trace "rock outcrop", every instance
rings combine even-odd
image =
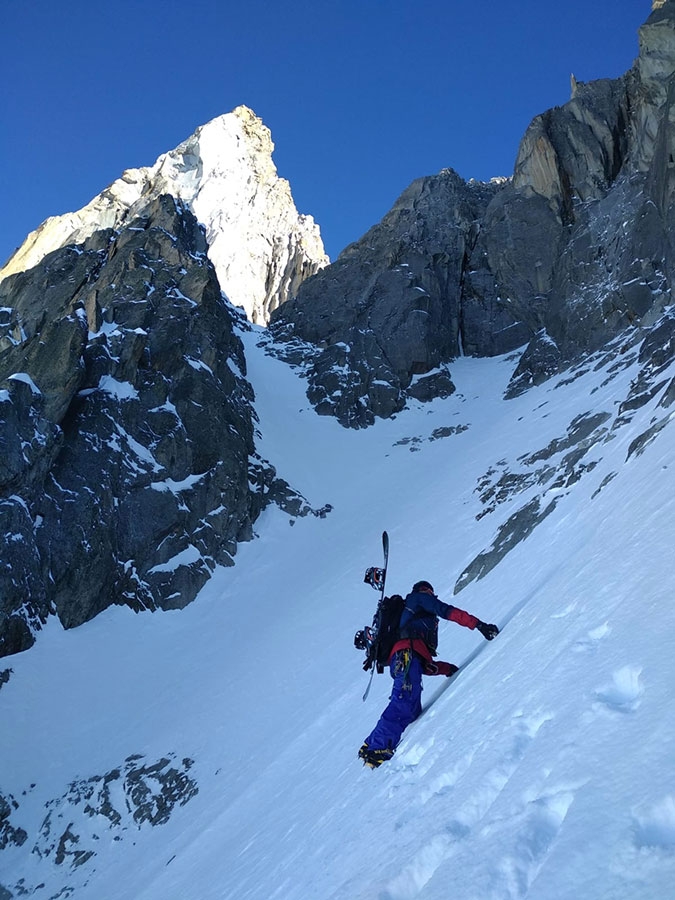
[[[658,361],[672,344],[671,294],[675,205],[675,0],[658,3],[640,31],[639,58],[625,77],[585,84],[573,78],[571,101],[534,118],[522,141],[512,178],[468,184],[450,169],[412,183],[383,220],[327,267],[315,226],[295,212],[287,185],[275,176],[268,129],[245,107],[211,122],[149,169],[129,171],[81,212],[47,222],[12,260],[0,284],[0,527],[7,538],[0,562],[0,657],[28,647],[47,616],[55,612],[67,628],[86,621],[114,602],[140,610],[184,606],[218,565],[228,565],[266,503],[275,502],[294,516],[314,512],[255,451],[253,398],[237,328],[251,327],[221,291],[256,321],[271,320],[269,347],[305,369],[311,403],[348,427],[363,427],[406,406],[453,393],[451,362],[460,354],[493,355],[521,350],[507,398],[609,346],[644,347],[643,373],[621,416],[663,388],[664,415],[630,450],[638,455],[664,425],[675,388],[660,383]],[[480,577],[550,510],[543,497],[508,524],[465,578]],[[578,478],[582,438],[562,461],[558,479]],[[519,474],[532,486],[552,476],[549,467]],[[514,473],[504,473],[487,495],[507,493]]]
[[[72,243],[80,244],[103,228],[118,229],[146,212],[146,207],[160,196],[169,194],[182,201],[205,227],[209,256],[215,267],[222,289],[233,303],[243,307],[252,322],[267,323],[270,312],[296,292],[303,280],[328,263],[317,226],[311,217],[297,214],[288,182],[278,177],[272,158],[273,145],[269,130],[251,110],[243,106],[202,126],[176,149],[159,157],[154,166],[129,170],[80,211],[49,219],[29,236],[0,272],[0,278],[35,267],[49,252]]]
[[[511,179],[488,185],[467,184],[450,171],[414,182],[380,223],[329,266],[303,284],[296,297],[273,315],[273,329],[278,338],[316,343],[323,349],[307,357],[308,395],[320,413],[334,413],[344,425],[363,426],[402,407],[408,401],[414,376],[443,370],[441,382],[430,382],[425,397],[451,389],[449,364],[460,352],[476,356],[500,354],[527,345],[511,384],[510,395],[544,379],[586,353],[593,352],[627,328],[652,326],[672,299],[675,168],[675,1],[658,2],[639,33],[639,56],[633,68],[622,78],[584,83],[573,78],[570,102],[535,117],[522,140]]]
[[[0,657],[27,648],[49,613],[55,612],[66,627],[78,625],[112,604],[125,604],[136,610],[180,607],[191,601],[217,565],[231,565],[238,541],[251,538],[253,521],[271,499],[298,515],[310,509],[255,452],[254,417],[242,343],[234,328],[247,322],[224,298],[209,257],[203,229],[185,206],[166,194],[146,204],[146,213],[119,230],[99,230],[82,242],[49,253],[36,268],[5,278],[0,285],[0,529],[6,535],[0,570]]]
[[[375,416],[387,416],[403,408],[411,396],[424,397],[450,393],[455,389],[442,364],[459,354],[465,329],[461,299],[465,278],[466,260],[471,256],[477,239],[478,224],[501,185],[466,184],[453,170],[445,170],[436,176],[417,180],[402,194],[388,215],[359,241],[346,248],[337,261],[302,286],[297,296],[272,316],[272,332],[280,339],[298,338],[324,348],[312,361],[309,396],[319,412],[335,414],[344,425],[360,427],[373,423]],[[529,333],[508,332],[516,324],[508,308],[493,304],[484,310],[484,317],[490,320],[497,352],[511,349],[529,338]],[[467,313],[475,318],[479,313],[474,306]]]
[[[515,374],[514,391],[541,380],[561,366],[599,348],[627,328],[652,325],[670,302],[673,273],[672,173],[675,144],[670,123],[675,62],[675,3],[669,0],[653,12],[639,33],[640,54],[633,68],[622,79],[581,84],[569,103],[534,121],[522,143],[511,190],[545,198],[559,221],[558,253],[544,297],[537,333]],[[553,158],[544,177],[545,159]]]
[[[47,862],[58,879],[67,882],[72,873],[82,868],[91,872],[105,842],[100,839],[104,833],[119,846],[126,841],[136,842],[141,831],[166,825],[177,809],[190,803],[200,791],[194,773],[194,760],[171,752],[155,760],[150,760],[142,754],[134,753],[109,771],[84,778],[80,775],[69,784],[62,795],[47,800],[42,811],[42,820],[36,821],[30,832],[13,824],[12,819],[21,813],[20,803],[11,795],[4,797],[0,793],[0,851],[9,847],[26,845],[32,857]],[[21,878],[17,882],[0,885],[0,900],[10,900],[15,897],[39,894],[43,884],[32,885]],[[73,892],[73,886],[65,886],[51,896],[69,897]]]

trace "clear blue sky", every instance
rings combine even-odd
[[[176,146],[201,124],[244,103],[252,108],[272,130],[278,173],[289,180],[298,210],[316,218],[331,258],[377,222],[412,179],[450,166],[466,179],[511,174],[519,141],[532,116],[569,99],[571,71],[582,81],[622,75],[637,57],[637,30],[651,12],[651,0],[499,0],[489,3],[476,0],[286,0],[113,0],[0,0],[0,210],[0,263],[47,217],[80,208],[129,167],[153,164],[158,155]]]

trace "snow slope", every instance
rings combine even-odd
[[[349,431],[310,410],[298,373],[263,352],[266,335],[255,328],[243,335],[260,421],[260,451],[314,507],[333,504],[329,516],[294,520],[271,508],[257,523],[257,539],[240,547],[235,568],[218,571],[196,602],[183,611],[139,615],[118,608],[69,633],[52,621],[33,649],[6,661],[13,671],[1,690],[0,792],[17,800],[10,822],[29,835],[0,854],[0,896],[75,897],[81,900],[497,900],[659,900],[672,897],[675,880],[675,622],[673,556],[675,429],[667,416],[659,436],[628,458],[630,445],[658,416],[659,393],[631,417],[616,417],[639,367],[631,350],[580,367],[574,380],[559,378],[508,402],[501,399],[515,360],[458,360],[451,369],[456,395],[412,408],[365,431]],[[393,761],[375,772],[362,768],[355,754],[388,699],[389,675],[376,676],[367,703],[360,700],[367,682],[352,634],[370,621],[377,595],[361,582],[366,566],[379,564],[382,528],[391,535],[389,589],[404,592],[419,578],[428,578],[447,601],[462,570],[500,534],[500,527],[533,498],[556,507],[482,579],[471,581],[453,602],[504,629],[494,643],[448,622],[441,625],[441,657],[469,665],[455,679],[425,679],[426,712],[407,732]],[[199,791],[160,825],[134,821],[118,780],[111,778],[110,803],[122,812],[119,822],[86,813],[86,803],[62,800],[73,782],[125,769],[135,759],[182,761]],[[570,462],[565,438],[580,415],[602,413],[579,458]],[[58,864],[49,839],[68,830],[80,837],[69,849],[95,853],[81,864],[71,853]]]

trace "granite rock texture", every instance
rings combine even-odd
[[[255,451],[255,415],[242,344],[235,326],[248,327],[245,319],[222,295],[203,230],[191,212],[171,195],[162,195],[146,207],[146,213],[119,230],[99,230],[82,243],[49,252],[35,268],[3,279],[0,288],[0,437],[0,529],[6,537],[0,568],[0,656],[26,649],[49,614],[56,613],[65,627],[78,626],[112,604],[125,604],[136,610],[181,607],[191,601],[217,565],[231,565],[239,541],[251,539],[253,522],[268,502],[275,502],[295,516],[309,512],[309,507]]]
[[[675,170],[675,1],[658,2],[639,32],[639,55],[632,69],[620,78],[583,83],[573,77],[570,101],[536,116],[521,141],[512,177],[487,184],[466,183],[451,170],[413,182],[379,224],[301,286],[296,296],[272,315],[272,329],[281,340],[308,341],[321,349],[307,356],[308,395],[320,413],[335,414],[344,425],[361,427],[398,410],[413,398],[409,388],[417,377],[442,371],[441,391],[450,389],[453,359],[462,354],[489,356],[526,348],[515,371],[510,396],[541,381],[632,328],[650,328],[672,300]]]

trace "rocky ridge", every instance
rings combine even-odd
[[[192,769],[194,761],[188,758],[177,759],[175,752],[151,762],[141,754],[132,754],[120,765],[105,773],[78,779],[69,784],[64,795],[46,801],[41,822],[32,832],[12,824],[12,818],[21,807],[13,795],[0,796],[0,851],[13,846],[30,848],[30,854],[51,864],[65,882],[73,869],[86,868],[89,878],[95,871],[98,854],[105,839],[118,843],[134,839],[141,830],[166,824],[176,808],[187,804],[198,794],[199,788]],[[0,899],[38,894],[42,885],[33,887],[20,878],[12,887],[12,892],[0,884]],[[55,896],[69,896],[73,889],[67,886]],[[33,783],[28,792],[38,787]]]
[[[517,469],[509,469],[505,461],[498,461],[479,481],[475,489],[484,508],[477,518],[495,513],[504,505],[515,502],[518,508],[497,526],[491,545],[482,550],[465,568],[456,581],[454,593],[458,593],[474,581],[487,575],[506,555],[526,538],[603,459],[605,445],[615,440],[622,430],[631,424],[637,412],[647,413],[648,426],[630,442],[625,462],[640,455],[673,420],[672,406],[675,401],[675,316],[671,308],[649,329],[634,327],[600,350],[583,358],[558,377],[553,389],[562,388],[591,372],[604,372],[603,388],[622,372],[637,363],[639,372],[618,406],[579,414],[570,422],[565,433],[519,458]],[[593,499],[618,473],[608,474],[593,495]]]
[[[536,444],[515,460],[502,459],[497,441],[494,461],[478,479],[473,491],[481,505],[475,518],[491,524],[491,535],[485,545],[463,569],[453,586],[455,594],[489,574],[508,554],[526,540],[538,526],[561,505],[581,481],[585,481],[607,454],[609,444],[624,434],[627,427],[637,432],[628,445],[624,464],[628,464],[656,440],[673,420],[675,399],[675,313],[670,307],[651,328],[633,327],[596,352],[586,355],[567,370],[552,377],[547,386],[550,391],[538,408],[544,410],[556,391],[564,392],[572,383],[596,376],[596,386],[587,395],[582,385],[579,389],[579,399],[589,404],[586,410],[575,414],[564,431],[540,446]],[[441,440],[454,443],[456,436],[472,429],[471,421],[455,411],[458,423],[437,427],[429,433],[408,436],[391,445],[394,452],[418,452],[425,443]],[[612,394],[611,402],[600,402],[591,395],[617,382],[620,376],[626,385],[622,392]],[[608,473],[591,496],[592,501],[619,472]],[[457,393],[454,398],[463,404],[467,398]],[[449,456],[458,451],[448,445]],[[626,371],[631,371],[633,376],[626,380]],[[634,427],[639,414],[640,429]]]
[[[417,180],[403,193],[389,213],[360,240],[346,248],[336,262],[303,285],[297,295],[273,315],[271,329],[278,341],[299,339],[312,345],[308,395],[319,413],[335,414],[343,425],[360,427],[373,423],[375,415],[388,416],[403,408],[409,398],[427,399],[455,391],[444,363],[456,356],[463,324],[459,298],[464,277],[464,262],[471,253],[477,237],[477,224],[501,185],[466,184],[454,171],[448,169],[433,177]],[[504,331],[515,323],[508,311],[493,309],[494,319]],[[499,350],[513,349],[510,343],[499,342]]]
[[[451,170],[412,183],[381,222],[301,287],[297,295],[271,317],[274,334],[299,348],[304,340],[314,346],[304,355],[311,399],[319,413],[335,415],[344,426],[363,427],[402,408],[408,400],[434,397],[452,390],[450,362],[463,353],[476,356],[502,354],[525,346],[507,396],[523,390],[598,349],[635,324],[649,329],[671,302],[675,133],[672,126],[675,85],[675,1],[667,0],[656,5],[639,32],[639,55],[632,69],[621,78],[584,83],[573,78],[570,102],[535,117],[522,140],[512,178],[493,184],[466,183]]]
[[[224,298],[208,254],[204,230],[184,204],[165,194],[146,205],[146,213],[118,229],[98,230],[80,244],[52,251],[35,268],[3,279],[0,288],[0,529],[6,536],[0,571],[0,657],[27,648],[47,616],[55,612],[65,627],[77,626],[115,602],[136,610],[181,607],[191,601],[217,565],[231,565],[238,541],[251,539],[253,522],[268,502],[276,502],[296,516],[311,511],[255,450],[255,418],[243,347],[235,330],[248,323]]]
[[[450,169],[411,184],[384,219],[329,266],[305,279],[314,265],[294,237],[297,215],[280,196],[268,132],[246,107],[215,120],[150,169],[130,171],[81,212],[49,222],[14,256],[0,286],[0,526],[7,537],[0,567],[0,656],[27,648],[47,616],[56,613],[66,627],[78,626],[114,602],[140,609],[175,608],[191,601],[217,565],[231,565],[238,541],[250,538],[255,520],[266,504],[275,501],[293,516],[315,512],[256,452],[253,398],[238,330],[249,325],[222,294],[223,281],[265,286],[264,296],[233,297],[254,318],[273,318],[266,346],[306,373],[309,397],[319,413],[335,415],[344,426],[364,427],[413,403],[453,394],[451,361],[462,353],[479,356],[512,353],[518,359],[507,397],[564,370],[573,374],[591,355],[641,346],[642,377],[622,414],[664,391],[664,408],[674,392],[659,361],[671,345],[670,295],[673,143],[671,105],[675,67],[675,0],[667,0],[655,8],[640,32],[640,57],[625,77],[586,84],[573,80],[570,102],[536,117],[523,138],[512,179],[468,184]],[[546,491],[585,472],[585,447],[603,440],[605,424],[580,420],[548,451],[523,462],[522,472],[486,472],[480,488],[487,512],[519,491],[528,501],[459,579],[458,589],[485,571],[528,534],[557,500]],[[242,252],[227,255],[232,229],[260,228],[271,218],[255,272]],[[665,426],[669,414],[655,419],[644,446]],[[447,426],[428,440],[451,437],[459,426]],[[254,218],[241,219],[246,205],[256,209]],[[285,209],[291,218],[275,218],[274,209]]]
[[[49,252],[73,243],[78,245],[103,228],[118,229],[140,215],[161,195],[172,195],[183,203],[205,227],[209,256],[215,267],[221,287],[233,303],[243,307],[251,322],[267,323],[270,312],[297,291],[302,281],[328,263],[318,228],[311,217],[297,213],[287,180],[279,178],[272,159],[273,144],[269,130],[249,108],[242,106],[209,122],[173,150],[160,156],[153,166],[128,170],[80,211],[48,219],[32,233],[0,271],[0,279],[36,266]]]

